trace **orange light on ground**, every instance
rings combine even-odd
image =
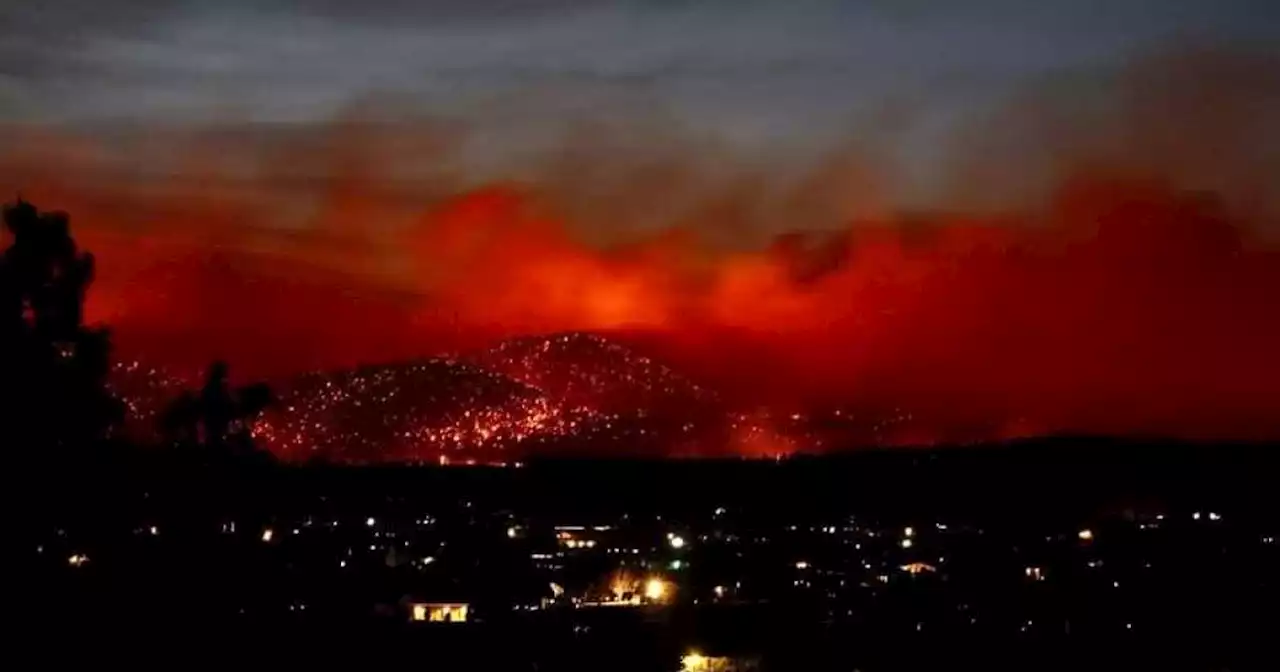
[[[692,652],[683,656],[681,660],[682,672],[701,672],[707,669],[708,663],[707,658],[695,652]]]
[[[924,573],[931,573],[936,572],[936,567],[922,562],[914,562],[901,566],[902,571],[912,575],[916,575]]]
[[[665,602],[669,598],[671,591],[670,583],[660,578],[654,577],[646,581],[644,588],[644,597],[651,602]]]
[[[730,658],[707,656],[692,650],[681,658],[681,672],[727,672],[736,668]]]

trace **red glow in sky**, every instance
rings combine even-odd
[[[877,193],[862,176],[850,187],[848,160],[781,187],[769,174],[707,182],[694,157],[676,157],[656,172],[633,171],[611,192],[595,174],[539,165],[510,179],[458,177],[439,156],[439,170],[404,186],[380,134],[356,125],[335,129],[315,143],[253,154],[247,171],[238,152],[220,149],[215,133],[184,140],[188,152],[169,176],[116,175],[93,141],[27,133],[0,174],[22,177],[33,200],[71,211],[78,237],[99,256],[100,279],[90,293],[90,316],[115,325],[120,354],[186,369],[216,356],[230,360],[242,376],[272,376],[485,347],[503,337],[576,330],[607,332],[740,405],[775,408],[852,406],[928,417],[921,438],[976,427],[993,436],[1058,431],[1242,438],[1280,437],[1280,259],[1274,242],[1278,226],[1272,132],[1225,89],[1212,110],[1192,106],[1181,87],[1134,86],[1116,118],[1081,132],[1055,114],[1033,113],[1038,158],[979,148],[949,157],[957,176],[937,214],[896,214],[894,207],[845,206],[850,193]],[[1032,172],[1044,183],[1037,199],[1023,193]],[[431,146],[401,129],[403,145]],[[743,437],[752,447],[773,438]]]
[[[608,331],[642,346],[688,375],[736,399],[764,404],[862,404],[909,407],[950,425],[1034,426],[1063,431],[1166,433],[1191,436],[1257,436],[1273,432],[1280,389],[1280,310],[1280,254],[1248,239],[1219,201],[1154,182],[1081,183],[1064,188],[1045,221],[990,222],[941,218],[911,225],[863,225],[753,252],[725,252],[653,239],[606,251],[576,243],[563,226],[536,213],[536,196],[496,186],[460,195],[423,215],[419,226],[402,233],[406,288],[341,274],[328,277],[291,266],[298,262],[239,251],[167,253],[126,280],[107,272],[94,292],[94,314],[118,325],[121,350],[170,364],[226,356],[248,374],[267,374],[431,354],[443,348],[478,347],[497,337],[568,330]],[[146,253],[98,245],[106,266],[112,258]]]

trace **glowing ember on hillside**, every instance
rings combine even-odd
[[[704,403],[714,400],[714,395],[666,366],[623,345],[596,334],[574,332],[544,336],[509,339],[471,358],[477,365],[510,377],[540,390],[558,403],[573,407],[587,407],[598,411],[620,413],[685,408],[691,403]]]
[[[253,425],[253,436],[283,460],[320,459],[341,462],[397,461],[465,464],[513,461],[533,455],[565,451],[610,455],[734,456],[769,459],[826,449],[933,442],[933,436],[921,430],[914,415],[897,407],[882,411],[736,410],[716,400],[719,395],[695,384],[667,366],[603,336],[581,332],[508,340],[465,361],[441,359],[314,373],[275,383],[277,403]],[[168,373],[133,362],[115,367],[111,383],[128,407],[133,432],[153,432],[159,411],[192,383]],[[490,362],[495,370],[481,367],[478,362]]]
[[[355,371],[326,374],[310,374],[282,387],[278,392],[279,402],[254,428],[254,436],[281,457],[299,459],[314,457],[357,462],[394,459],[415,461],[449,459],[464,461],[526,441],[568,433],[576,421],[574,416],[551,403],[536,390],[508,378],[453,361],[429,360],[410,364],[363,368]]]
[[[154,432],[162,410],[179,396],[195,377],[185,377],[140,361],[133,360],[125,362],[117,362],[112,367],[108,381],[108,386],[112,394],[124,402],[125,422],[126,431],[133,435],[146,436]]]

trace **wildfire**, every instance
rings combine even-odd
[[[569,434],[577,424],[590,422],[590,414],[558,407],[537,391],[506,377],[450,360],[432,360],[413,364],[367,368],[333,374],[312,374],[285,386],[279,394],[280,403],[254,425],[254,435],[277,454],[287,457],[320,457],[343,461],[409,460],[422,461],[483,459],[524,443]]]
[[[285,405],[255,427],[261,439],[288,457],[427,459],[501,446],[541,447],[542,438],[664,455],[738,451],[762,456],[851,445],[899,445],[1064,432],[1225,439],[1280,437],[1279,264],[1275,241],[1275,80],[1270,58],[1199,53],[1142,63],[1095,91],[1086,115],[1066,115],[1055,105],[1015,105],[996,132],[965,135],[997,146],[943,161],[942,192],[927,211],[904,211],[900,203],[850,204],[849,173],[871,177],[885,200],[910,189],[836,146],[807,166],[752,152],[676,153],[651,164],[612,147],[570,147],[591,159],[566,172],[559,153],[472,172],[461,154],[408,151],[434,135],[410,125],[344,124],[295,129],[285,138],[230,134],[207,163],[207,133],[174,131],[137,159],[117,151],[131,143],[20,126],[6,130],[0,177],[32,198],[73,213],[78,240],[100,260],[86,314],[111,324],[122,359],[178,369],[224,358],[243,375],[274,379]],[[455,368],[457,384],[411,382],[416,374],[379,372],[297,382],[299,371],[348,371],[359,363],[417,361],[456,352],[489,383]],[[138,402],[130,414],[145,422],[149,404]],[[676,134],[673,146],[703,147]]]

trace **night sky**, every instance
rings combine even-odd
[[[4,119],[39,122],[327,121],[359,101],[387,97],[402,106],[510,127],[511,105],[521,106],[520,123],[548,130],[565,112],[604,117],[643,110],[702,131],[784,146],[809,143],[815,135],[846,132],[864,116],[911,114],[912,137],[901,150],[913,162],[929,161],[928,146],[943,129],[1025,87],[1051,85],[1117,71],[1137,55],[1182,43],[1209,43],[1261,49],[1280,40],[1280,8],[1265,0],[1152,0],[1020,2],[1013,0],[943,3],[909,0],[761,2],[598,2],[579,0],[375,2],[309,1],[168,2],[149,0],[98,3],[57,0],[37,3],[9,3],[0,13],[0,112]]]
[[[642,335],[691,376],[776,397],[921,408],[954,424],[1209,436],[1280,436],[1280,256],[1280,4],[1263,0],[724,2],[539,0],[496,2],[195,2],[5,2],[0,17],[0,186],[71,213],[79,238],[101,258],[89,313],[116,326],[121,354],[174,366],[226,355],[246,373],[269,375],[425,354],[517,334],[584,329]]]

